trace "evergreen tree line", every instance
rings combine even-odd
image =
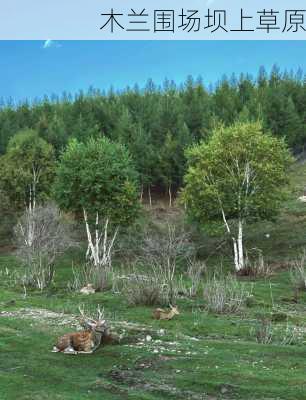
[[[306,77],[300,69],[295,73],[282,72],[275,65],[269,74],[261,67],[256,78],[246,75],[224,77],[213,87],[205,87],[201,78],[195,79],[188,77],[185,83],[179,86],[172,81],[166,80],[162,86],[157,86],[149,79],[144,89],[135,86],[116,93],[113,89],[106,93],[90,88],[87,93],[79,92],[75,97],[65,93],[60,97],[55,96],[31,103],[25,101],[16,106],[11,102],[1,103],[0,114],[0,154],[5,154],[10,138],[23,129],[33,129],[54,148],[57,158],[72,137],[81,142],[104,135],[113,141],[125,144],[133,158],[144,190],[154,187],[170,193],[180,187],[185,170],[185,149],[192,144],[208,138],[213,128],[219,125],[229,126],[238,120],[245,121],[261,120],[265,130],[270,130],[276,137],[284,137],[290,148],[295,152],[303,151],[306,140]]]

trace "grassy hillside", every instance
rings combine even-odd
[[[98,293],[88,296],[70,292],[65,288],[71,275],[71,262],[79,257],[79,253],[67,254],[58,264],[54,287],[45,292],[27,291],[26,295],[21,287],[12,287],[9,271],[19,267],[11,254],[1,254],[0,262],[0,400],[36,400],[121,399],[210,399],[269,399],[294,400],[306,398],[306,293],[299,292],[297,303],[292,301],[293,288],[288,267],[299,255],[306,243],[306,204],[298,201],[306,182],[306,164],[298,164],[291,170],[290,198],[285,205],[279,220],[274,223],[256,224],[247,233],[246,244],[248,248],[260,248],[274,272],[270,277],[257,279],[241,278],[247,290],[253,294],[252,301],[240,312],[228,315],[219,315],[206,312],[202,295],[192,299],[180,298],[178,304],[181,314],[171,321],[156,321],[151,318],[153,307],[130,307],[122,296],[110,292]],[[112,327],[123,336],[120,344],[101,347],[92,355],[65,355],[50,352],[58,335],[76,329],[79,304],[92,309],[99,304],[103,306]],[[208,258],[208,267],[212,269],[221,263],[229,265],[228,248]],[[272,334],[271,344],[257,343],[256,336],[268,327]],[[203,238],[205,257],[216,245],[217,239]]]

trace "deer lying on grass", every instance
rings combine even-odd
[[[90,294],[94,294],[96,290],[95,289],[94,287],[93,289],[93,284],[89,284],[91,283],[87,284],[87,285],[80,289],[80,293],[88,295]]]
[[[85,329],[85,330],[79,332],[75,332],[66,334],[59,338],[56,344],[53,349],[53,352],[62,352],[68,354],[74,354],[83,353],[90,354],[94,352],[104,341],[108,342],[111,336],[105,319],[103,313],[98,307],[98,319],[94,320],[85,316],[84,312],[80,307],[79,309],[82,317],[81,324]]]
[[[174,306],[170,305],[170,310],[168,311],[158,308],[153,311],[153,318],[159,320],[171,320],[175,315],[179,315],[180,314],[178,309],[177,306]]]

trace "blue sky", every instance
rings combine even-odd
[[[213,83],[226,74],[245,72],[256,74],[260,66],[264,65],[268,71],[275,62],[283,69],[296,69],[301,66],[306,72],[306,41],[276,41],[272,42],[264,41],[130,41],[62,41],[58,42],[28,41],[0,41],[0,97],[6,98],[12,97],[16,102],[26,98],[32,100],[43,95],[60,94],[64,91],[75,93],[80,89],[87,90],[90,85],[102,89],[108,89],[111,85],[116,89],[122,89],[128,85],[133,86],[136,82],[142,87],[149,77],[159,84],[166,77],[180,83],[190,74],[196,77],[201,74],[206,84]]]

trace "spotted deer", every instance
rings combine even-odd
[[[80,323],[84,327],[83,331],[68,333],[59,338],[58,339],[56,344],[53,349],[53,352],[62,352],[68,354],[74,354],[83,353],[90,354],[94,352],[100,345],[104,337],[107,338],[110,336],[109,329],[106,322],[104,318],[104,313],[98,307],[98,319],[96,320],[86,317],[83,310],[79,308],[82,318]]]
[[[159,320],[171,320],[175,315],[179,315],[180,314],[178,309],[177,306],[174,306],[170,305],[170,310],[168,311],[158,308],[153,311],[153,318]]]

